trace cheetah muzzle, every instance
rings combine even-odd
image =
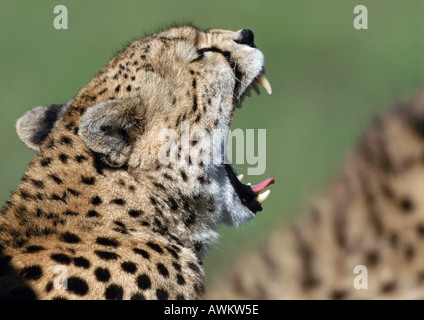
[[[252,31],[245,29],[235,32],[215,29],[202,31],[189,25],[167,29],[133,42],[115,57],[72,99],[65,104],[36,107],[17,121],[17,133],[22,141],[37,152],[16,190],[12,194],[0,214],[0,299],[195,299],[202,296],[204,288],[204,274],[200,260],[217,236],[216,230],[221,222],[237,226],[250,221],[261,208],[261,203],[269,196],[269,190],[260,193],[275,181],[271,177],[254,186],[243,184],[229,163],[210,161],[227,139],[234,112],[252,89],[259,93],[259,85],[271,94],[271,87],[264,75],[264,56],[255,46]],[[211,148],[211,142],[218,142],[218,149]]]

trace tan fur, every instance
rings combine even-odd
[[[49,299],[53,298],[80,299],[196,299],[204,292],[204,276],[200,258],[216,237],[215,229],[223,220],[240,224],[254,217],[254,213],[242,205],[230,183],[223,165],[211,163],[196,163],[190,159],[185,163],[164,165],[158,160],[158,152],[166,142],[158,139],[163,129],[174,129],[180,134],[182,120],[188,122],[192,128],[210,132],[219,128],[221,141],[226,138],[235,106],[245,90],[263,70],[263,57],[260,51],[240,40],[241,32],[218,30],[202,31],[189,26],[171,28],[132,43],[114,58],[63,108],[39,108],[23,117],[17,124],[18,134],[27,145],[39,151],[32,161],[21,182],[0,214],[0,297],[6,299]],[[56,286],[62,266],[66,269],[67,289]],[[235,203],[223,201],[225,195]],[[33,142],[44,139],[41,146]],[[43,135],[36,131],[43,126]],[[207,142],[199,141],[198,145],[205,146]],[[235,75],[235,64],[240,74]]]
[[[221,299],[410,299],[424,297],[424,99],[424,91],[411,102],[404,104],[379,116],[361,139],[358,147],[349,158],[340,175],[325,194],[316,200],[309,211],[299,216],[290,228],[285,226],[270,237],[261,251],[247,256],[236,266],[231,275],[221,280],[210,291],[206,298]],[[353,273],[356,265],[365,265],[368,271],[368,289],[354,289],[354,279],[363,272]]]

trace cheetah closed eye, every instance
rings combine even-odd
[[[245,94],[261,85],[270,93],[271,88],[264,75],[263,55],[254,45],[252,32],[246,29],[236,32],[220,30],[201,31],[191,26],[182,26],[168,29],[134,42],[116,56],[68,103],[35,108],[18,120],[17,131],[20,138],[29,147],[38,151],[17,188],[13,193],[0,214],[0,299],[198,299],[204,291],[204,275],[200,259],[216,237],[216,228],[222,222],[237,226],[245,223],[254,217],[268,193],[257,195],[274,180],[269,179],[251,188],[238,180],[231,165],[207,160],[215,153],[209,147],[211,135],[221,143],[226,140],[235,108],[239,106]],[[196,133],[196,137],[190,137],[190,153],[183,153],[182,139],[187,130]]]

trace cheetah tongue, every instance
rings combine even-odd
[[[256,193],[258,193],[260,192],[270,185],[275,183],[275,179],[273,178],[267,178],[267,179],[260,183],[255,185],[251,186],[251,190]]]

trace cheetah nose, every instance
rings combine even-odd
[[[254,34],[251,30],[247,29],[244,29],[240,31],[240,34],[237,43],[248,45],[251,47],[256,48],[256,46],[254,43]]]

